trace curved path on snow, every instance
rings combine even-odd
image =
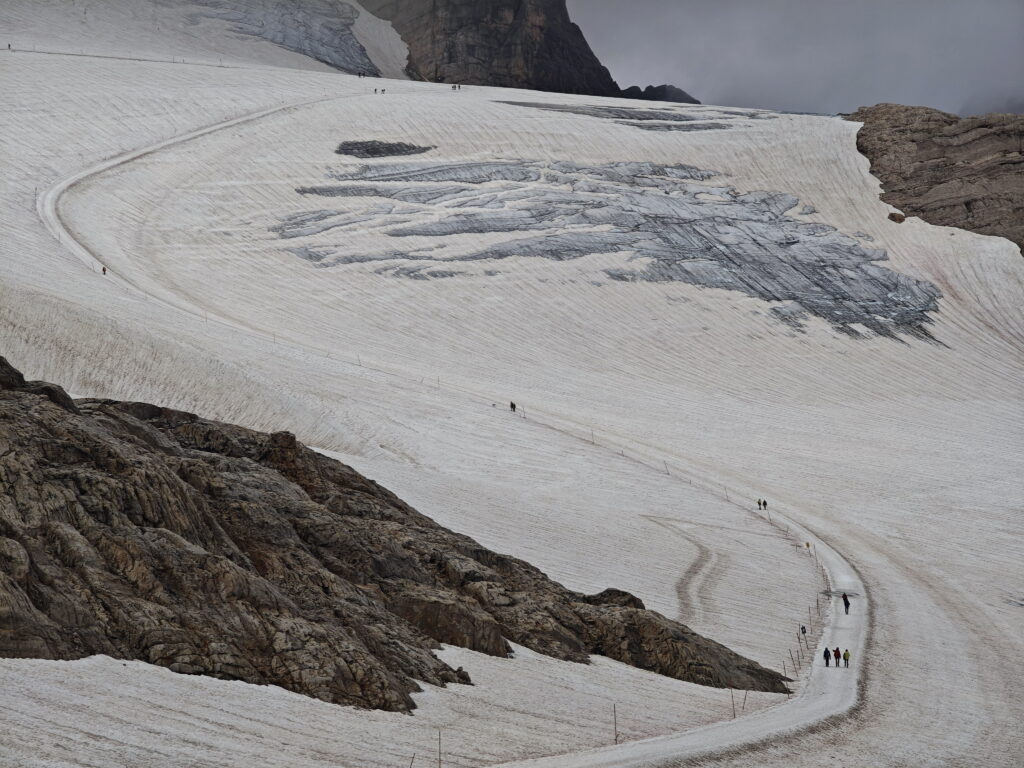
[[[812,543],[834,594],[846,592],[856,597],[852,614],[846,615],[829,605],[829,622],[813,655],[814,662],[807,680],[790,701],[747,716],[680,733],[594,750],[501,765],[505,766],[533,766],[548,768],[604,768],[647,765],[731,751],[801,732],[832,718],[843,715],[859,704],[864,695],[863,681],[869,654],[870,611],[865,587],[853,566],[837,551],[808,528],[782,514],[773,511],[771,524],[784,528],[800,540]],[[62,218],[60,210],[62,196],[78,184],[146,156],[225,129],[312,104],[354,96],[330,96],[283,104],[223,121],[112,157],[68,176],[43,191],[37,199],[37,213],[53,237],[96,272],[104,266],[101,257],[81,242]],[[850,673],[835,677],[820,662],[824,647],[860,648]],[[172,303],[146,292],[110,272],[109,277],[129,290],[145,293],[148,298],[200,316],[208,313],[190,302]],[[532,409],[531,420],[583,440],[556,413],[550,423]],[[261,332],[212,313],[208,316],[223,324],[252,333]],[[448,387],[452,390],[490,399],[489,394]],[[688,467],[692,463],[683,457],[671,457]],[[397,371],[381,370],[387,374],[401,376]]]

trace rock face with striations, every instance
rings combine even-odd
[[[648,87],[644,92],[635,87],[623,92],[592,51],[579,27],[571,21],[564,0],[359,0],[366,10],[390,22],[409,48],[409,74],[416,79],[593,95],[697,103],[689,94],[671,86]]]
[[[880,104],[860,109],[848,119],[864,123],[857,136],[857,148],[871,161],[871,172],[883,183],[882,199],[909,215],[917,216],[929,223],[957,227],[982,234],[1006,237],[1024,249],[1024,115],[994,114],[966,118],[924,107]]]
[[[470,682],[467,672],[450,668],[432,653],[443,642],[498,656],[509,655],[508,640],[574,663],[598,654],[676,678],[714,686],[784,692],[786,679],[649,610],[634,596],[613,589],[588,597],[562,587],[525,562],[489,551],[472,540],[441,527],[353,469],[305,448],[289,433],[265,434],[146,404],[71,399],[58,386],[27,381],[0,356],[0,656],[65,659],[101,654],[145,661],[180,672],[275,685],[332,702],[399,711],[411,710],[418,681],[439,685]]]

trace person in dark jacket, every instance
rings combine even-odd
[[[849,615],[850,601],[845,591],[842,596],[843,604],[844,602],[845,614]]]
[[[515,413],[516,411],[517,406],[516,406],[515,402],[510,402],[510,408],[511,412]]]
[[[838,669],[841,656],[840,648],[836,647],[833,653],[834,655],[835,665]]]
[[[826,666],[826,667],[830,666],[831,652],[826,647],[823,654]]]

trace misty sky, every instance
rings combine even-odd
[[[858,106],[886,102],[929,106],[966,115],[992,111],[1024,112],[1024,0],[687,0],[568,0],[570,15],[582,29],[595,52],[621,86],[669,83],[677,85],[705,103],[828,113],[854,111]]]

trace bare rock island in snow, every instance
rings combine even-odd
[[[298,443],[289,432],[266,434],[143,403],[70,399],[59,386],[29,381],[0,357],[0,656],[71,660],[95,654],[146,661],[180,672],[279,686],[331,702],[397,711],[411,711],[418,680],[435,685],[471,682],[467,672],[449,667],[433,653],[442,642],[501,657],[511,655],[506,639],[556,658],[579,663],[595,653],[675,678],[718,687],[785,692],[787,679],[644,607],[639,599],[613,588],[589,597],[562,587],[525,562],[487,550],[469,538],[444,529],[359,473]]]
[[[1004,237],[1024,248],[1024,115],[994,114],[964,118],[934,109],[893,104],[880,104],[859,109],[848,118],[864,124],[857,136],[857,147],[871,162],[871,172],[881,180],[884,191],[881,199],[909,214],[933,224],[957,227],[981,234]]]

